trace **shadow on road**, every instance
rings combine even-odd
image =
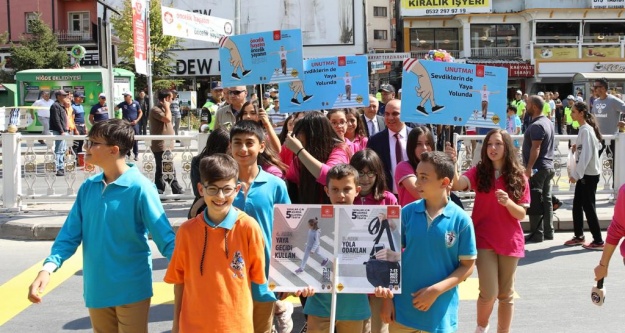
[[[163,304],[150,307],[149,322],[156,322],[173,321],[173,304]],[[73,330],[83,330],[92,328],[91,323],[89,317],[85,317],[68,322],[64,325],[62,329]],[[170,332],[169,330],[164,332]]]
[[[572,247],[561,245],[556,245],[551,247],[539,249],[531,250],[525,250],[526,256],[519,261],[518,265],[523,266],[528,265],[562,256],[575,255],[581,253],[588,253],[588,250],[581,247]]]

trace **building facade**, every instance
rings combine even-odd
[[[57,37],[60,45],[69,49],[74,45],[82,45],[86,50],[86,56],[81,61],[81,66],[100,66],[98,43],[98,35],[100,31],[98,27],[98,6],[96,0],[0,0],[0,33],[8,32],[8,42],[19,43],[22,37],[29,34],[29,21],[34,19],[40,14],[43,21],[47,23]],[[9,44],[0,45],[0,63],[10,68]]]
[[[401,7],[403,14],[417,13],[422,15],[402,15],[404,40],[403,47],[405,51],[410,51],[413,57],[420,58],[430,49],[446,49],[461,62],[507,67],[509,71],[508,93],[511,98],[517,89],[531,93],[542,91],[557,91],[564,96],[575,93],[583,88],[572,81],[576,73],[607,73],[617,71],[625,73],[625,3],[605,0],[528,0],[522,1],[485,0],[473,2],[476,6],[449,8],[435,8]],[[615,82],[610,87],[615,92],[622,93],[623,83]],[[590,91],[582,91],[587,99]],[[408,1],[413,4],[420,3]]]

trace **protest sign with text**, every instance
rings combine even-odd
[[[507,69],[499,67],[443,62],[427,60],[407,59],[403,65],[401,121],[425,124],[438,124],[492,128],[499,128],[504,126],[506,117],[507,89]]]
[[[340,56],[335,57],[308,59],[304,61],[304,71],[305,79],[286,83],[280,83],[279,87],[280,95],[281,112],[288,113],[313,110],[364,107],[369,105],[368,92],[368,61],[366,56]]]
[[[221,70],[221,78],[223,86],[230,87],[241,85],[250,85],[264,83],[276,83],[303,80],[302,33],[298,28],[291,30],[281,30],[223,37],[219,41],[219,50]]]

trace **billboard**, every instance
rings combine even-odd
[[[401,0],[400,15],[403,16],[426,16],[449,15],[481,13],[490,13],[492,10],[492,0],[475,0],[471,1],[461,0]]]
[[[146,38],[146,21],[147,9],[145,0],[132,0],[131,2],[132,8],[133,26],[134,51],[135,69],[137,73],[147,75],[147,44],[148,40]]]
[[[182,38],[199,40],[217,43],[222,36],[228,36],[233,34],[233,21],[209,16],[169,7],[161,6],[163,34]]]

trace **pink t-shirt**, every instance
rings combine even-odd
[[[365,137],[357,136],[356,136],[352,142],[352,149],[354,154],[357,152],[362,150],[366,148],[368,140],[368,137],[364,136]]]
[[[354,201],[354,205],[397,205],[398,203],[396,198],[394,194],[388,191],[384,191],[382,200],[375,200],[372,193],[365,196],[358,196]]]
[[[524,251],[525,241],[523,231],[519,220],[513,217],[506,208],[498,203],[495,193],[496,189],[506,190],[505,185],[504,178],[501,176],[495,180],[495,188],[487,193],[477,191],[477,167],[473,167],[467,171],[463,175],[470,183],[470,187],[476,192],[472,216],[476,237],[476,244],[478,249],[493,249],[497,254],[515,257],[524,257]],[[522,197],[517,204],[529,206],[530,200],[530,195],[529,184],[526,177],[524,176],[525,189]]]
[[[421,198],[413,197],[408,191],[401,183],[406,179],[412,177],[416,179],[415,170],[408,161],[401,161],[397,166],[395,170],[395,186],[398,190],[398,199],[400,206],[404,207],[406,205]]]
[[[272,164],[266,164],[261,166],[264,171],[273,175],[281,179],[284,179],[285,175],[280,168]]]
[[[323,185],[326,185],[326,180],[327,174],[331,167],[340,163],[349,164],[351,154],[348,151],[348,147],[344,145],[339,145],[334,148],[330,154],[327,161],[322,164],[320,175],[317,179],[317,182]],[[292,183],[299,184],[299,180],[300,162],[296,157],[289,167],[286,175],[286,179]]]
[[[616,246],[623,237],[625,237],[625,184],[619,190],[616,203],[615,203],[613,219],[607,230],[606,243]],[[620,251],[622,256],[625,257],[625,242],[621,243]]]
[[[281,161],[287,165],[288,166],[290,166],[293,162],[294,157],[294,153],[285,146],[287,145],[283,145],[279,154]]]

